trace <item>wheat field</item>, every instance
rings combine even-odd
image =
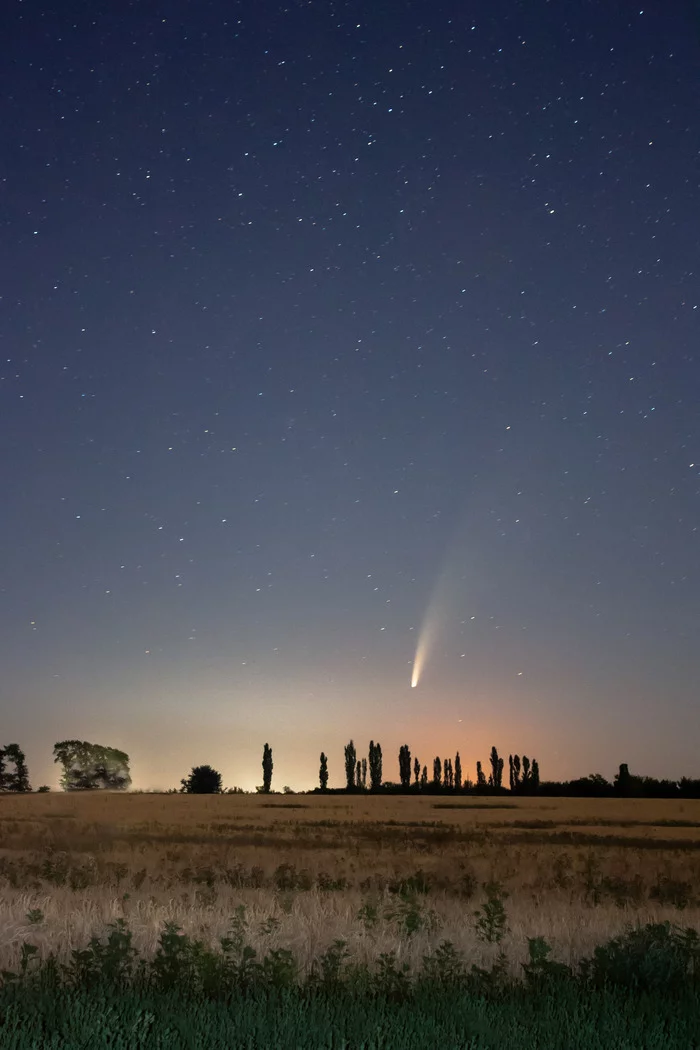
[[[213,946],[228,932],[232,915],[243,905],[247,941],[261,956],[275,948],[291,948],[303,971],[337,939],[345,940],[354,961],[369,963],[391,949],[413,969],[444,940],[451,940],[469,964],[490,965],[502,947],[514,976],[527,958],[527,937],[543,936],[553,948],[552,957],[571,966],[630,925],[665,921],[700,928],[700,801],[579,799],[388,795],[183,795],[79,794],[0,795],[0,968],[16,968],[23,941],[37,945],[40,959],[52,952],[62,959],[120,917],[127,921],[136,948],[147,957],[154,953],[165,922],[174,922],[190,936]],[[504,889],[508,929],[500,946],[477,937],[474,912],[483,905],[485,884],[496,882]]]

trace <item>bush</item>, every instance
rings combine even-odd
[[[667,922],[660,924],[648,924],[641,928],[633,929],[596,948],[592,958],[583,960],[580,965],[580,974],[584,981],[594,987],[618,986],[639,991],[675,990],[693,983],[697,978],[700,956],[700,939],[695,929],[674,927]]]

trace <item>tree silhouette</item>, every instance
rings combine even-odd
[[[181,780],[181,793],[205,794],[216,794],[221,793],[222,781],[221,774],[209,765],[203,765],[201,766],[193,767],[188,777]]]
[[[270,791],[273,767],[273,763],[272,750],[266,742],[264,747],[262,763],[263,775],[263,793],[269,793]]]
[[[55,744],[53,750],[54,762],[63,764],[61,784],[65,791],[82,790],[126,790],[131,784],[128,754],[112,748],[90,743],[86,741],[66,740]]]
[[[520,789],[520,758],[516,753],[513,757],[513,790],[517,793]]]
[[[356,787],[361,789],[362,785],[362,769],[361,762],[359,759],[356,763]]]
[[[435,757],[433,764],[433,784],[435,788],[440,788],[442,783],[442,765],[439,757]]]
[[[492,769],[491,778],[492,786],[496,789],[500,789],[502,785],[503,761],[498,755],[497,749],[494,745],[491,750],[490,759]]]
[[[0,790],[11,792],[23,793],[31,791],[28,770],[24,754],[17,743],[13,743],[0,750]],[[14,770],[8,772],[5,765],[8,758],[14,765]]]
[[[428,788],[428,774],[427,767],[428,766],[424,765],[421,773],[420,782],[420,788],[423,792]]]
[[[481,761],[477,761],[476,765],[477,775],[477,788],[486,788],[486,779],[482,769]]]
[[[344,748],[345,758],[346,790],[352,791],[354,787],[355,781],[356,750],[352,738]]]
[[[454,788],[454,777],[451,758],[448,758],[443,760],[443,778],[445,787],[450,790]]]
[[[328,776],[327,756],[322,752],[320,756],[320,768],[319,773],[320,789],[324,792],[327,790]]]
[[[533,792],[537,793],[540,785],[540,774],[538,761],[534,758],[532,762],[531,780]]]
[[[380,791],[382,784],[382,752],[380,743],[375,745],[373,741],[370,741],[369,750],[369,763],[370,791],[375,792]]]
[[[367,772],[368,770],[367,759],[363,757],[361,761],[362,768],[361,771],[361,778],[362,788],[366,790],[367,784]]]
[[[530,759],[524,755],[522,759],[522,768],[521,789],[524,793],[528,793],[530,785]]]
[[[509,783],[510,791],[513,792],[515,791],[514,768],[513,760],[513,756],[511,753],[509,756]]]
[[[413,767],[415,782],[416,787],[418,787],[420,774],[420,764],[419,760],[416,756],[414,759],[414,763]]]
[[[411,754],[407,744],[400,746],[399,755],[399,762],[400,782],[403,790],[408,791],[410,787],[411,773]]]
[[[455,757],[455,786],[457,791],[460,791],[462,787],[462,772],[461,761],[460,756],[458,751]]]

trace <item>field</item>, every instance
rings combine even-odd
[[[232,916],[260,958],[272,950],[290,949],[302,974],[337,940],[345,940],[350,960],[369,965],[391,950],[412,971],[447,938],[470,965],[490,966],[502,948],[510,975],[521,980],[530,938],[542,936],[552,948],[552,958],[571,966],[631,924],[672,922],[700,929],[700,801],[493,798],[468,796],[225,795],[37,794],[0,797],[0,969],[17,969],[23,942],[37,946],[37,960],[54,953],[62,960],[118,919],[125,919],[140,955],[153,957],[165,922],[175,923],[187,935],[215,947],[231,927]],[[507,923],[502,936],[480,936],[474,911],[483,910],[487,883],[497,883]]]

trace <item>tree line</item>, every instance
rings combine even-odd
[[[322,751],[319,762],[319,785],[312,792],[331,793],[491,794],[592,797],[700,798],[700,779],[660,780],[630,773],[628,764],[622,763],[612,782],[598,773],[568,781],[541,781],[538,760],[515,754],[508,755],[508,786],[503,785],[505,762],[493,745],[489,758],[490,772],[486,773],[480,760],[476,762],[476,780],[464,775],[459,751],[452,757],[435,756],[432,761],[432,775],[405,743],[398,750],[398,781],[384,780],[382,745],[370,739],[367,757],[359,757],[352,738],[344,748],[345,787],[329,788],[328,757]],[[85,741],[65,740],[55,744],[53,750],[54,762],[61,765],[60,786],[65,791],[128,790],[132,783],[128,754],[117,749]],[[27,793],[32,791],[25,755],[17,743],[0,747],[0,793]],[[193,766],[188,776],[181,780],[180,794],[246,793],[240,788],[223,788],[222,774],[209,765]],[[262,759],[262,783],[255,791],[266,794],[272,791],[273,753],[269,743],[264,743]],[[41,792],[50,790],[44,785],[36,789]],[[291,788],[284,786],[284,793],[293,793]]]

